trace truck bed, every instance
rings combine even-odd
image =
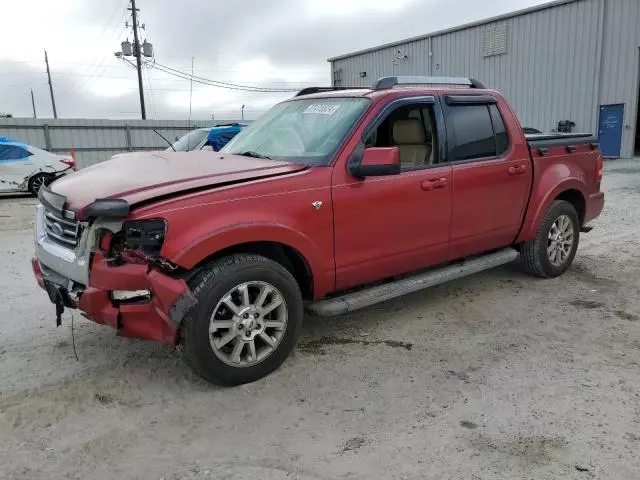
[[[578,145],[591,144],[598,144],[598,139],[590,133],[543,133],[541,134],[525,134],[525,138],[529,145],[530,149],[539,148],[545,148],[563,146],[569,147]]]

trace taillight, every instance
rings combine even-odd
[[[60,162],[66,165],[71,168],[75,168],[76,166],[75,161],[71,159],[62,159],[64,160],[60,160]]]
[[[595,174],[595,180],[596,182],[600,182],[602,180],[603,176],[603,170],[604,164],[603,157],[599,154],[598,154],[596,159]]]

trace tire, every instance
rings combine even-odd
[[[48,185],[52,181],[54,177],[50,174],[46,173],[39,173],[34,175],[29,179],[28,186],[28,192],[37,197],[40,188],[44,185]]]
[[[219,259],[195,275],[188,283],[199,303],[184,318],[181,330],[181,341],[184,358],[197,373],[207,380],[218,385],[230,386],[253,382],[276,370],[294,349],[303,319],[303,300],[298,284],[290,272],[277,262],[255,254],[238,254]],[[262,313],[277,304],[279,299],[281,303],[267,314]],[[265,339],[270,339],[271,345]]]
[[[521,245],[521,261],[525,271],[529,274],[544,278],[553,278],[561,275],[569,268],[576,254],[579,242],[580,228],[580,222],[575,207],[569,202],[562,200],[556,200],[549,207],[543,219],[534,239]],[[557,233],[562,230],[562,222],[567,225],[567,230],[558,238]],[[571,245],[567,245],[569,237],[568,230],[572,230]],[[562,253],[557,253],[558,248],[554,249],[554,245],[562,245]]]

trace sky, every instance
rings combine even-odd
[[[266,89],[295,90],[306,86],[330,84],[330,67],[327,58],[540,4],[547,0],[136,0],[140,24],[145,24],[140,36],[153,44],[155,63],[190,74],[193,57],[194,75],[208,79]],[[30,89],[34,92],[37,116],[44,119],[53,117],[44,61],[44,49],[48,51],[58,118],[141,118],[136,69],[115,56],[122,41],[134,39],[131,30],[124,25],[130,23],[129,0],[22,0],[3,3],[3,26],[0,30],[0,112],[19,117],[33,117]],[[142,69],[148,119],[188,119],[191,98],[191,118],[199,120],[239,120],[243,104],[245,119],[255,119],[276,103],[291,96],[292,92],[247,92],[194,83],[191,95],[189,81],[164,73],[150,63]]]

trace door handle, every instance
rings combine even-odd
[[[508,171],[509,175],[516,175],[523,174],[526,170],[526,166],[522,165],[518,165],[516,166],[512,166],[508,168]]]
[[[432,191],[430,190],[445,188],[447,184],[447,178],[437,178],[435,179],[430,179],[426,180],[421,183],[421,188],[426,191]]]

